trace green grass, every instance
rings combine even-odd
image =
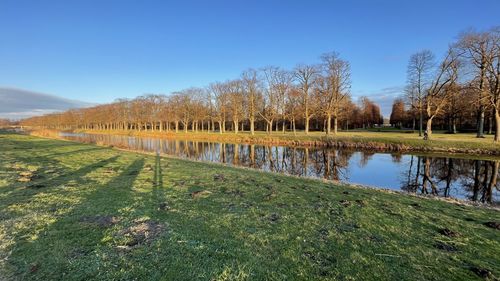
[[[348,187],[318,180],[302,179],[236,168],[144,155],[77,143],[4,133],[0,134],[0,280],[475,280],[483,279],[474,272],[483,269],[496,278],[500,277],[500,231],[483,225],[489,221],[500,221],[499,210],[374,190]],[[440,234],[444,227],[458,233],[455,238]]]
[[[485,154],[500,155],[500,144],[493,143],[493,135],[485,135],[485,138],[476,138],[476,134],[470,133],[447,134],[443,131],[434,131],[431,140],[423,140],[423,138],[418,136],[418,132],[413,132],[397,130],[384,130],[380,131],[372,130],[354,130],[352,131],[341,131],[335,136],[326,136],[324,132],[311,132],[307,135],[303,132],[299,132],[295,135],[291,132],[273,132],[271,135],[264,132],[257,132],[253,135],[246,131],[235,134],[231,132],[222,133],[193,132],[165,133],[167,132],[134,131],[85,131],[91,133],[123,134],[130,135],[161,137],[200,140],[209,140],[240,143],[258,143],[281,144],[312,145],[333,142],[341,142],[361,145],[363,147],[374,149],[392,149],[417,151]]]

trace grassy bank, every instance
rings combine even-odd
[[[290,132],[283,133],[274,131],[271,135],[264,132],[256,132],[254,136],[247,132],[242,132],[235,134],[231,132],[223,133],[206,133],[184,132],[174,133],[142,131],[84,131],[83,132],[92,133],[117,134],[139,136],[187,139],[206,141],[216,141],[242,143],[271,144],[307,146],[326,146],[342,148],[348,148],[367,149],[385,151],[408,151],[458,153],[492,155],[500,155],[500,144],[493,143],[493,136],[488,135],[484,138],[476,138],[473,133],[448,134],[441,132],[435,132],[432,137],[432,140],[423,140],[416,132],[400,131],[380,131],[382,132],[364,130],[354,131],[340,131],[337,136],[327,136],[321,132],[312,132],[307,135],[303,132],[299,132],[295,135]]]
[[[500,274],[500,232],[493,223],[500,221],[500,211],[374,190],[345,187],[322,181],[295,178],[247,170],[132,153],[90,145],[4,133],[0,133],[0,280],[306,280],[477,280],[498,278]]]

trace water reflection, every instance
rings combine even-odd
[[[499,161],[492,161],[446,157],[423,156],[395,153],[376,153],[368,151],[360,151],[318,148],[305,148],[281,146],[267,146],[247,144],[231,144],[211,142],[158,139],[108,135],[61,133],[64,138],[84,142],[103,144],[140,151],[158,151],[165,154],[202,161],[223,163],[254,168],[274,172],[300,176],[323,178],[336,181],[349,182],[404,191],[421,194],[430,194],[446,197],[451,197],[491,203],[498,203],[500,197],[497,185]]]

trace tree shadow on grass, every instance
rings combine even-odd
[[[1,201],[8,200],[12,204],[20,204],[25,203],[31,200],[30,197],[42,192],[61,192],[55,189],[69,183],[71,181],[74,186],[77,186],[85,184],[89,184],[92,180],[84,177],[84,176],[97,169],[105,166],[116,161],[119,156],[115,155],[115,156],[98,161],[82,167],[74,171],[68,170],[64,170],[61,175],[52,178],[35,180],[27,184],[25,188],[17,189],[7,198],[0,199],[0,206],[3,206],[5,203]],[[13,201],[12,198],[15,198],[19,196],[20,201]]]
[[[153,183],[153,190],[152,194],[153,196],[153,200],[159,204],[161,204],[160,209],[165,205],[162,204],[166,203],[167,202],[159,202],[163,200],[164,200],[164,196],[165,192],[164,193],[163,177],[162,168],[161,157],[158,155],[156,155],[155,160],[154,174]]]
[[[70,276],[74,279],[84,280],[90,278],[95,278],[99,271],[99,267],[102,262],[93,252],[102,245],[102,241],[108,228],[113,226],[114,222],[100,223],[99,217],[115,217],[119,219],[119,210],[131,205],[134,199],[132,188],[135,181],[144,165],[144,157],[134,160],[125,170],[105,184],[94,187],[93,191],[85,197],[82,204],[76,206],[69,212],[41,232],[38,238],[32,241],[21,235],[10,249],[12,252],[8,260],[10,266],[13,270],[13,275],[26,279],[49,280],[63,280]]]

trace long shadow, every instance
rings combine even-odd
[[[32,241],[20,234],[14,244],[7,250],[12,252],[7,262],[16,270],[11,275],[24,279],[51,280],[64,280],[66,276],[72,276],[76,274],[83,280],[94,278],[99,274],[99,263],[95,258],[94,251],[100,246],[105,235],[106,230],[116,222],[109,218],[119,218],[119,210],[132,204],[134,199],[132,188],[133,184],[144,165],[144,158],[142,157],[133,161],[125,170],[105,184],[97,185],[92,192],[82,199],[82,204],[76,206],[57,221],[45,229],[38,239]]]
[[[30,197],[42,192],[52,191],[56,186],[60,186],[74,180],[76,185],[84,184],[88,184],[91,180],[83,177],[93,171],[99,168],[109,164],[116,161],[119,156],[114,156],[112,157],[95,162],[74,171],[65,170],[62,175],[50,179],[44,180],[36,180],[26,186],[27,187],[15,190],[9,198],[4,198],[7,200],[12,201],[12,196],[21,196],[22,200],[14,202],[16,205],[23,202],[30,201]],[[0,205],[3,205],[3,200],[0,200]]]
[[[12,202],[12,196],[19,195],[25,197],[35,195],[41,192],[53,191],[53,187],[62,185],[72,180],[75,180],[75,184],[88,183],[90,179],[83,179],[83,176],[100,167],[108,164],[116,160],[117,156],[106,159],[100,160],[87,166],[80,168],[74,171],[64,166],[61,160],[53,158],[59,156],[67,156],[74,153],[87,152],[103,149],[99,147],[84,147],[83,149],[81,144],[53,140],[47,141],[43,139],[38,139],[34,142],[32,139],[14,138],[10,138],[5,141],[1,141],[0,146],[5,145],[12,153],[0,154],[0,161],[36,165],[40,167],[40,173],[36,173],[35,177],[29,182],[20,184],[13,179],[9,185],[9,188],[2,190],[10,193],[9,197],[4,200],[0,200],[0,207],[7,202]],[[78,148],[71,151],[57,153],[50,153],[52,148],[60,148],[63,147]],[[56,173],[49,174],[44,173],[47,167],[55,167]],[[23,153],[14,152],[15,150],[27,150]],[[14,174],[18,171],[12,171]]]
[[[155,159],[154,176],[153,183],[152,198],[155,204],[157,204],[159,209],[164,209],[167,207],[167,203],[163,201],[165,201],[165,192],[164,188],[163,179],[162,167],[161,158],[159,154],[157,154]]]
[[[158,154],[155,159],[154,178],[154,186],[157,188],[163,188],[163,180],[161,162],[161,158]]]

